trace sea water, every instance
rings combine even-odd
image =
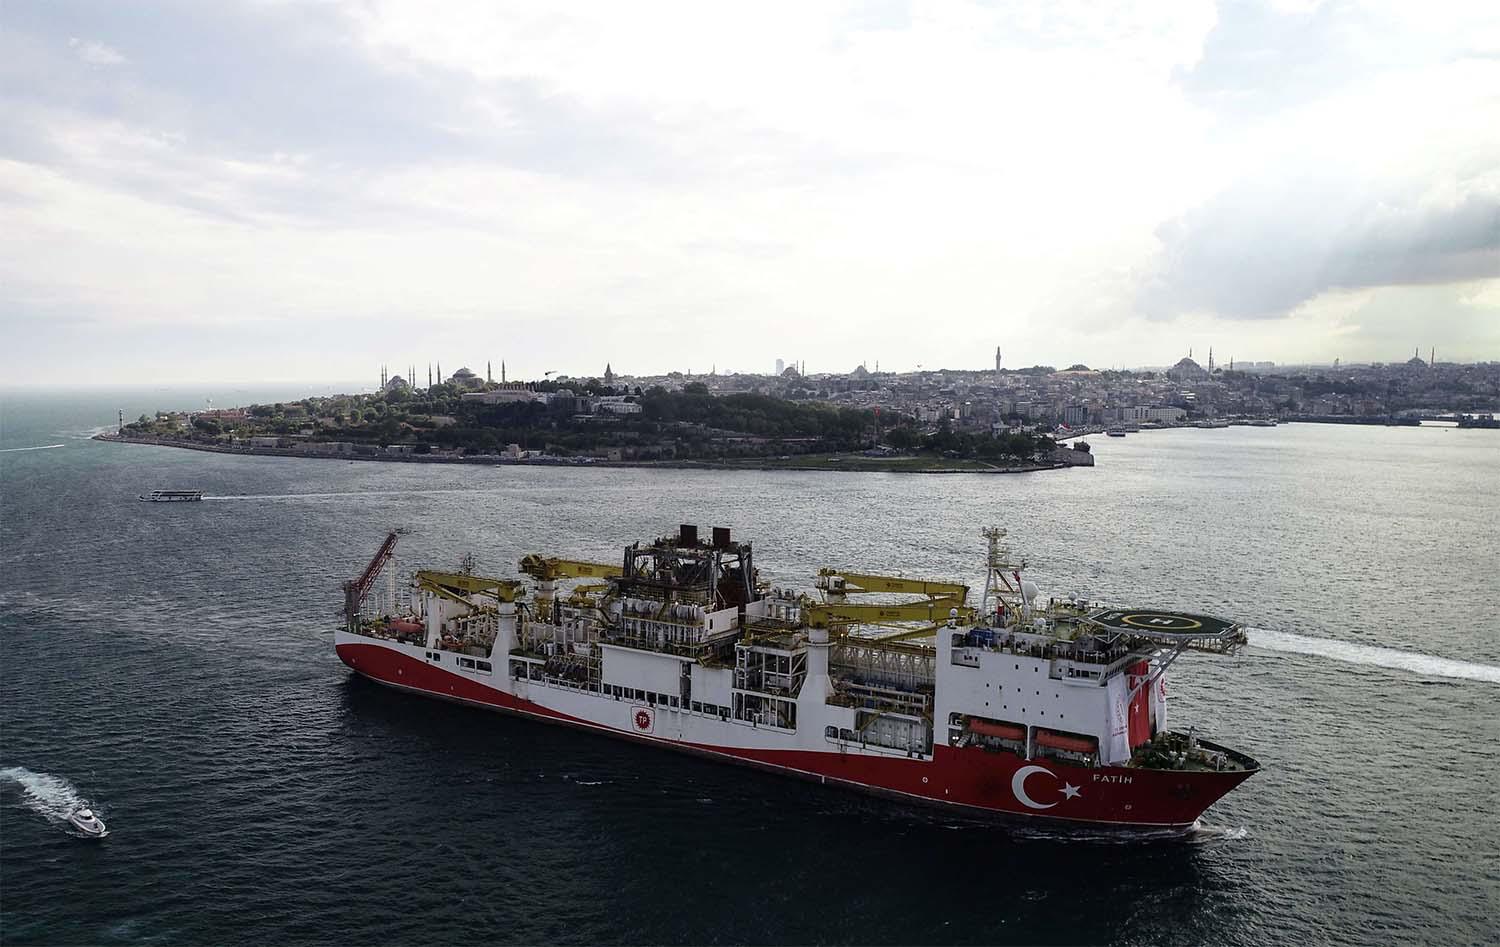
[[[198,404],[196,395],[141,393],[6,396],[0,407],[0,850],[0,939],[7,943],[588,942],[1049,943],[1500,942],[1500,722],[1500,432],[1303,425],[1152,432],[1096,441],[1097,467],[1014,476],[424,466],[221,455],[87,440],[117,414]],[[1114,837],[987,824],[394,692],[353,677],[331,652],[344,579],[356,575],[390,527],[409,527],[399,552],[406,566],[452,567],[468,552],[491,574],[509,575],[526,552],[615,561],[624,545],[686,524],[732,526],[771,583],[806,588],[820,565],[982,582],[983,526],[1002,525],[1046,593],[1224,614],[1251,625],[1251,646],[1235,658],[1186,655],[1172,670],[1169,719],[1256,756],[1266,769],[1208,811],[1201,830],[1185,841],[1122,844]],[[109,816],[110,838],[84,843],[55,814],[84,796]],[[203,503],[145,504],[135,497],[154,488],[204,489]]]

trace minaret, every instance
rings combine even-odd
[[[491,361],[487,360],[486,365],[486,383],[492,383],[492,371],[491,369],[492,365]]]
[[[1430,349],[1430,353],[1429,366],[1430,368],[1435,367],[1435,345]]]
[[[1214,370],[1215,366],[1213,351],[1212,346],[1209,351],[1208,362],[1208,370],[1211,374]]]
[[[380,368],[380,389],[382,390],[385,388],[387,379],[386,374],[386,367],[383,363]]]
[[[997,345],[995,352],[995,370],[997,373],[1001,371],[1002,358],[1001,353],[1001,348]]]
[[[432,365],[430,362],[427,367],[428,381],[428,388],[430,389],[433,385],[433,374]]]
[[[506,384],[506,367],[505,362],[506,361],[502,360],[502,384]]]
[[[439,383],[442,383],[442,378],[441,365],[440,360],[437,363],[437,376]]]

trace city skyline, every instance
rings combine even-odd
[[[984,367],[997,343],[1007,365],[1167,366],[1188,349],[1281,364],[1396,361],[1414,345],[1459,362],[1500,359],[1500,12],[1487,7],[1300,3],[1032,8],[1028,14],[963,6],[842,9],[600,6],[537,14],[482,3],[445,5],[440,16],[413,1],[200,4],[169,0],[144,6],[22,2],[6,4],[0,74],[10,127],[0,139],[0,319],[8,384],[81,376],[99,384],[223,379],[310,383],[367,377],[369,364],[407,365],[406,352],[504,353],[516,378],[596,364],[639,376],[693,367],[767,371],[778,357],[830,372]]]

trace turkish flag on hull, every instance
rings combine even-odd
[[[1151,739],[1152,735],[1151,720],[1151,693],[1146,687],[1140,687],[1131,701],[1128,710],[1128,742],[1132,750]],[[1149,662],[1141,661],[1127,671],[1129,685],[1133,690],[1149,675]]]

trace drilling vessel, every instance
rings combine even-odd
[[[1207,808],[1260,769],[1245,753],[1167,727],[1167,670],[1187,650],[1229,655],[1247,642],[1243,628],[1230,620],[1177,611],[1116,608],[1071,597],[1045,599],[1003,546],[1004,530],[987,528],[986,582],[976,605],[966,584],[827,568],[818,571],[812,595],[760,582],[750,544],[717,527],[705,538],[690,524],[668,536],[627,546],[618,564],[528,554],[514,579],[477,576],[470,561],[454,572],[420,569],[401,583],[394,558],[400,532],[390,533],[359,577],[345,584],[345,622],[334,634],[337,654],[354,672],[399,689],[960,812],[1160,833],[1189,831]]]

